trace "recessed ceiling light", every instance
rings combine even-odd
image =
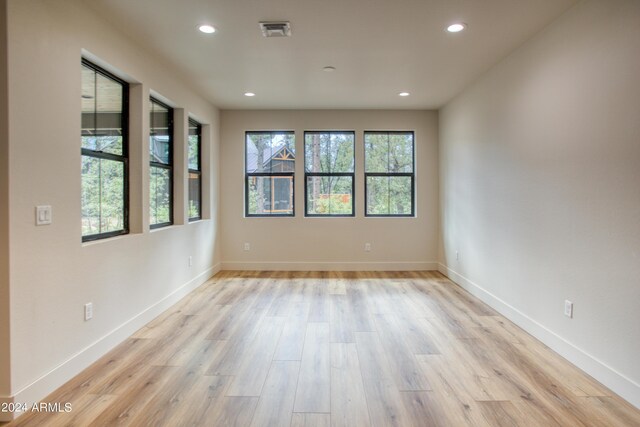
[[[197,28],[202,32],[207,34],[211,34],[215,32],[216,31],[214,27],[210,25],[201,25]]]
[[[248,92],[244,93],[244,96],[249,97],[254,97],[255,95],[255,93],[251,92]]]
[[[336,68],[332,66],[325,66],[324,68],[323,66],[323,71],[328,72],[332,72],[336,70]]]
[[[398,95],[402,97],[406,97],[410,95],[410,93],[406,92],[400,92]]]
[[[466,24],[462,23],[456,23],[452,24],[447,27],[447,31],[451,33],[455,33],[463,31],[466,27]]]

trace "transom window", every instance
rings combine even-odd
[[[355,133],[351,131],[307,131],[305,135],[305,216],[354,216],[354,155]]]
[[[414,183],[415,179],[414,164],[414,132],[364,132],[365,166],[365,216],[414,216]]]
[[[188,180],[189,202],[189,208],[188,215],[191,222],[202,218],[201,204],[202,194],[202,179],[201,156],[202,134],[202,125],[193,119],[189,119],[188,152],[188,170],[189,176]]]
[[[151,97],[150,102],[150,222],[151,229],[171,225],[173,221],[173,109],[167,105]]]
[[[82,218],[82,241],[89,241],[128,233],[128,108],[128,84],[122,80],[83,58],[81,66],[81,106],[81,147],[82,161],[81,172],[82,192],[81,196]]]
[[[246,132],[245,147],[245,216],[294,216],[294,187],[295,165],[295,136],[293,132],[275,131],[266,131],[262,132]]]

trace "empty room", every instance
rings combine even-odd
[[[583,427],[640,426],[640,0],[0,0],[0,426],[320,426]]]

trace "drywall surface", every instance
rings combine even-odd
[[[8,158],[9,154],[8,137],[8,94],[7,71],[7,37],[6,14],[6,1],[0,0],[0,7],[0,400],[11,395],[10,378],[10,345],[9,322],[10,309],[9,304],[9,192],[9,169]]]
[[[213,274],[219,262],[219,253],[215,251],[218,239],[217,212],[218,111],[194,91],[168,66],[113,29],[110,25],[78,1],[17,0],[8,2],[9,44],[9,137],[11,181],[10,191],[11,353],[12,392],[17,400],[40,399],[139,327]],[[85,244],[81,243],[81,158],[80,145],[81,57],[84,53],[132,82],[131,116],[132,234]],[[211,192],[206,195],[208,219],[189,224],[176,225],[151,232],[140,225],[148,222],[148,189],[148,119],[147,100],[151,92],[159,94],[179,109],[183,119],[192,115],[208,126],[204,162],[209,178],[205,186]],[[35,227],[34,210],[35,205],[52,205],[53,224]],[[93,302],[93,320],[84,322],[83,305]],[[189,267],[188,256],[193,256],[193,266]]]
[[[437,257],[438,197],[438,184],[437,113],[432,111],[334,110],[299,110],[243,111],[223,110],[221,117],[221,237],[224,269],[352,270],[435,269]],[[415,131],[416,218],[378,218],[364,217],[363,130],[398,130]],[[244,178],[245,130],[283,130],[296,131],[295,217],[277,218],[244,218]],[[342,130],[355,131],[356,138],[355,145],[355,217],[337,218],[304,217],[304,179],[303,140],[304,130]],[[365,243],[371,243],[371,252],[364,252]],[[244,242],[250,243],[250,251],[243,251]]]
[[[440,258],[444,270],[457,281],[483,297],[633,403],[640,406],[640,309],[640,75],[640,2],[630,0],[582,1],[487,73],[446,106],[440,114],[441,227]],[[574,302],[574,319],[563,316],[564,299]]]

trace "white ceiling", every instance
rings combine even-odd
[[[441,107],[467,85],[572,5],[575,0],[152,0],[84,0],[88,4],[122,31],[156,54],[178,67],[213,104],[223,109],[286,108],[359,108],[428,109]],[[290,38],[263,38],[258,23],[263,20],[287,20],[291,22],[292,34]],[[468,23],[467,31],[456,34],[444,32],[446,25],[458,21]],[[196,27],[203,23],[213,24],[218,31],[212,35],[201,34]],[[337,67],[332,74],[321,70],[327,65]],[[249,90],[258,95],[250,99],[242,95]],[[407,98],[397,96],[402,91],[411,92]]]

